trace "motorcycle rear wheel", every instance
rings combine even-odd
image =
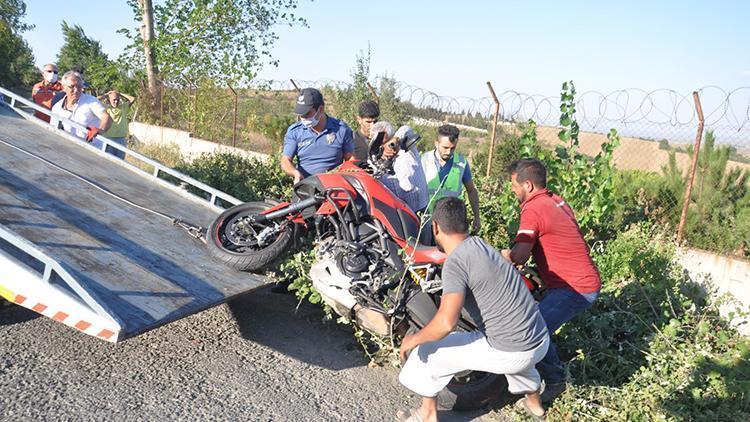
[[[446,387],[438,393],[438,405],[440,409],[447,410],[455,410],[460,411],[484,409],[491,405],[507,401],[510,394],[507,389],[508,387],[506,376],[502,374],[497,374],[475,371],[471,371],[463,376],[454,376]]]
[[[287,251],[293,239],[293,229],[291,224],[284,225],[269,244],[239,245],[229,240],[237,235],[232,232],[236,222],[244,217],[259,214],[275,205],[269,202],[249,202],[234,206],[226,210],[215,219],[208,228],[206,236],[206,243],[209,254],[221,262],[239,271],[258,271],[270,265]],[[262,230],[274,223],[270,222],[262,224],[252,223],[252,229],[257,231]]]
[[[437,394],[438,408],[445,410],[453,410],[462,411],[483,409],[491,405],[508,401],[511,396],[507,389],[508,384],[505,375],[474,371],[467,371],[462,374],[454,376],[446,387]],[[437,306],[427,294],[420,292],[407,303],[407,307],[411,322],[407,333],[411,334],[416,332],[433,318],[437,310]],[[458,331],[465,331],[465,328],[459,327]]]

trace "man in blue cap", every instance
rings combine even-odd
[[[338,166],[344,161],[352,158],[354,150],[353,134],[347,123],[326,115],[324,102],[322,94],[315,88],[305,88],[300,92],[296,102],[294,113],[299,116],[300,120],[289,127],[284,138],[283,151],[280,162],[282,170],[288,175],[293,177],[295,183],[308,176],[326,172]],[[297,160],[296,166],[294,162],[295,156]]]

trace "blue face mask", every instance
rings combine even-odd
[[[318,113],[317,111],[314,115],[309,118],[301,118],[300,121],[306,126],[310,128],[316,127],[320,120],[318,117]]]

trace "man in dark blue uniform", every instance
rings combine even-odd
[[[299,93],[294,111],[301,119],[289,127],[284,139],[283,152],[280,160],[282,169],[285,173],[294,178],[295,183],[308,176],[326,172],[338,166],[344,161],[352,158],[354,149],[353,134],[348,125],[342,121],[326,115],[324,102],[322,94],[315,88],[305,88]],[[296,166],[294,162],[295,156],[297,160]]]

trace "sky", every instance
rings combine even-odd
[[[562,81],[574,79],[579,91],[595,90],[605,92],[629,88],[649,90],[668,88],[685,93],[707,85],[716,85],[726,90],[750,85],[750,0],[707,1],[541,1],[379,1],[299,0],[298,14],[307,19],[309,27],[276,27],[278,38],[272,56],[279,61],[278,67],[266,67],[260,73],[261,79],[350,80],[357,54],[371,47],[371,76],[387,74],[401,81],[447,96],[483,97],[488,95],[486,82],[491,81],[497,92],[513,90],[530,94],[557,95]],[[60,21],[82,25],[87,35],[101,42],[104,51],[113,59],[120,54],[128,40],[116,30],[137,25],[125,0],[90,1],[66,0],[62,8],[59,1],[27,0],[26,22],[35,25],[34,29],[23,34],[31,47],[39,66],[54,60],[62,44]]]

